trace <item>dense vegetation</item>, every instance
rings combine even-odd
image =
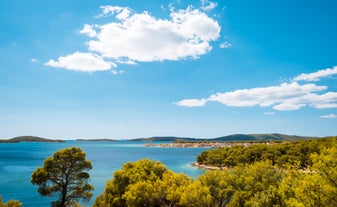
[[[312,159],[310,155],[314,153],[318,153],[319,154],[322,149],[331,147],[332,146],[337,146],[337,137],[332,138],[325,138],[305,140],[300,140],[292,142],[288,142],[279,144],[266,144],[252,145],[248,147],[242,146],[235,146],[231,147],[219,148],[207,151],[202,152],[197,158],[197,163],[204,165],[214,166],[221,167],[233,167],[238,165],[247,164],[251,164],[255,162],[262,161],[270,160],[272,164],[281,167],[285,165],[293,164],[297,164],[303,169],[304,169],[312,165]]]
[[[124,206],[188,206],[195,207],[200,206],[231,207],[284,206],[337,206],[337,148],[323,149],[320,154],[315,153],[311,155],[313,164],[306,172],[300,171],[296,168],[289,167],[282,170],[272,165],[271,161],[257,162],[249,165],[241,166],[237,166],[229,169],[209,171],[195,180],[192,179],[183,174],[178,174],[168,170],[163,164],[149,160],[142,160],[132,163],[126,163],[121,170],[115,172],[114,178],[107,183],[104,193],[97,197],[94,204],[95,207]]]
[[[104,193],[97,197],[94,204],[95,207],[105,207],[114,206],[118,207],[133,206],[210,206],[211,198],[207,187],[202,185],[201,181],[195,181],[191,178],[183,174],[177,174],[167,169],[165,165],[157,161],[153,161],[148,159],[144,159],[133,163],[130,162],[123,165],[122,169],[115,172],[112,180],[107,182],[107,183]]]
[[[95,201],[94,207],[135,206],[165,206],[176,207],[180,206],[193,207],[201,206],[230,207],[256,207],[260,206],[281,207],[292,206],[296,207],[319,206],[337,206],[337,158],[336,138],[331,138],[303,141],[271,145],[253,145],[249,147],[237,147],[212,150],[204,153],[204,157],[210,159],[214,157],[221,161],[219,166],[226,164],[228,169],[208,171],[197,179],[193,179],[185,175],[172,172],[159,162],[146,159],[131,163],[126,163],[121,170],[116,171],[112,180],[108,181],[104,191]],[[224,153],[234,158],[227,164],[222,162]]]
[[[104,192],[95,199],[93,207],[136,207],[140,206],[155,207],[260,207],[305,207],[328,206],[337,206],[337,137],[292,142],[270,145],[263,144],[246,147],[241,146],[211,150],[201,154],[197,159],[206,163],[225,167],[221,170],[214,170],[208,171],[195,180],[185,174],[173,172],[160,162],[147,159],[125,163],[121,169],[114,172],[114,177],[107,182]],[[21,206],[20,202],[11,200],[3,204],[0,197],[0,207]],[[75,202],[68,202],[64,206],[81,206]],[[53,164],[61,164],[59,160]],[[78,183],[72,187],[78,186],[82,183]],[[13,205],[8,204],[13,202]]]
[[[2,198],[0,195],[0,207],[21,207],[22,205],[22,203],[16,200],[11,200],[4,203],[2,200]]]

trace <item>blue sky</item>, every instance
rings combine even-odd
[[[61,139],[92,138],[108,138],[123,139],[166,135],[209,138],[238,133],[278,133],[317,136],[337,135],[337,11],[337,4],[335,0],[281,1],[210,1],[206,0],[196,1],[151,1],[37,0],[26,1],[13,0],[0,2],[0,139],[23,135],[33,135]]]

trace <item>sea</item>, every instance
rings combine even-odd
[[[38,187],[30,182],[32,173],[37,168],[43,165],[43,161],[48,157],[52,156],[56,151],[61,149],[74,146],[79,147],[86,152],[87,158],[93,164],[93,169],[89,171],[90,177],[90,182],[95,188],[93,196],[89,202],[80,202],[84,207],[91,206],[98,195],[103,192],[107,180],[112,180],[114,171],[121,169],[123,164],[127,162],[133,162],[143,158],[147,158],[160,161],[167,166],[168,169],[178,173],[184,173],[194,178],[196,178],[205,172],[204,170],[191,166],[191,163],[195,162],[196,156],[207,148],[172,148],[150,147],[145,146],[147,142],[135,141],[119,141],[115,142],[87,141],[65,141],[67,142],[55,143],[29,142],[13,143],[0,143],[0,194],[5,202],[12,199],[17,200],[23,203],[23,207],[39,207],[50,206],[50,202],[57,198],[41,197],[37,191]]]

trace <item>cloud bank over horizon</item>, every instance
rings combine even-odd
[[[55,60],[51,59],[45,65],[53,67],[86,72],[90,72],[108,70],[117,67],[118,64],[136,64],[140,62],[167,61],[175,61],[189,58],[196,59],[212,50],[211,42],[219,39],[221,28],[218,22],[214,19],[208,16],[207,12],[215,8],[217,4],[203,0],[201,8],[196,8],[189,6],[185,9],[180,9],[170,8],[169,18],[165,19],[157,18],[147,11],[138,13],[127,7],[111,6],[101,6],[102,13],[94,18],[98,20],[105,18],[104,20],[109,19],[109,23],[99,24],[85,24],[79,33],[85,35],[90,39],[87,43],[88,51],[75,53],[62,56]],[[226,43],[226,45],[222,44],[222,48],[228,47],[231,43]]]
[[[331,69],[329,68],[307,74],[303,73],[296,77],[289,83],[282,83],[277,86],[273,86],[245,89],[241,89],[228,92],[214,94],[207,98],[197,99],[186,99],[173,103],[179,106],[190,107],[202,107],[208,102],[218,102],[230,107],[251,107],[255,106],[264,107],[271,107],[275,110],[284,111],[290,111],[299,109],[306,106],[319,109],[337,108],[337,92],[325,92],[329,87],[322,85],[317,85],[313,83],[301,84],[297,81],[318,81],[323,78],[337,74],[337,65]]]

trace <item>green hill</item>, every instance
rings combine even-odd
[[[211,140],[218,141],[266,141],[270,140],[274,141],[279,140],[302,140],[316,138],[318,137],[299,136],[295,135],[287,135],[275,133],[270,133],[272,134],[246,134],[248,135],[242,134],[237,134],[226,136],[215,138]]]
[[[19,137],[16,137],[9,139],[4,140],[0,140],[0,143],[10,143],[27,142],[66,142],[62,140],[57,140],[49,139],[33,136],[17,136]]]
[[[200,138],[178,137],[170,136],[158,137],[142,138],[132,139],[128,141],[168,141],[172,142],[179,141],[186,141],[190,142],[199,141],[208,141],[225,142],[246,141],[265,141],[270,140],[274,141],[279,140],[279,141],[288,140],[302,140],[314,138],[318,138],[316,137],[301,136],[293,135],[287,135],[275,133],[272,133],[268,134],[236,134],[225,136],[214,138]]]

